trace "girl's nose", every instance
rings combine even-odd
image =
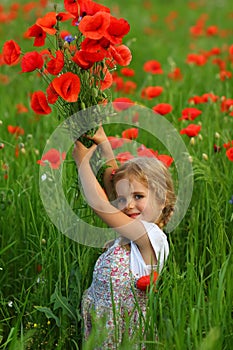
[[[127,202],[126,208],[128,209],[132,209],[134,206],[134,199],[133,198],[129,198]]]

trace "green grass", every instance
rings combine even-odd
[[[50,116],[40,117],[38,121],[31,110],[26,114],[17,114],[16,103],[23,103],[29,108],[29,93],[41,88],[41,81],[32,73],[21,75],[19,66],[13,67],[1,66],[1,74],[9,75],[8,85],[0,84],[1,103],[0,108],[0,141],[6,145],[0,152],[0,345],[0,349],[81,349],[82,338],[80,304],[83,291],[90,285],[94,263],[102,250],[79,244],[60,233],[50,220],[42,204],[39,192],[39,165],[35,163],[40,158],[48,138],[59,123],[55,110]],[[220,112],[220,102],[197,105],[203,112],[194,123],[202,122],[201,138],[195,137],[195,144],[191,146],[189,136],[182,137],[193,160],[194,184],[192,199],[185,217],[176,229],[168,235],[170,246],[170,255],[159,281],[157,294],[150,293],[148,314],[145,324],[147,349],[172,349],[231,350],[233,341],[232,305],[233,297],[232,242],[233,208],[229,201],[233,193],[232,177],[233,163],[228,160],[222,145],[233,139],[233,117]],[[150,107],[162,101],[173,104],[173,112],[166,117],[178,131],[190,122],[178,121],[183,108],[188,106],[188,98],[212,91],[217,95],[232,98],[232,79],[222,81],[217,78],[218,68],[209,62],[204,67],[190,66],[185,62],[187,54],[191,52],[190,43],[195,45],[194,53],[217,46],[223,49],[222,58],[227,55],[223,48],[232,44],[231,1],[195,2],[200,5],[194,10],[189,10],[188,1],[151,1],[149,10],[143,1],[104,1],[100,2],[112,7],[117,16],[126,18],[132,26],[126,41],[132,50],[133,60],[130,66],[136,70],[135,80],[138,89],[129,97]],[[1,24],[0,43],[13,38],[28,50],[32,50],[31,42],[22,38],[22,33],[36,20],[32,12],[27,22],[21,11],[19,16],[9,24]],[[206,26],[213,24],[231,33],[227,37],[205,37],[191,39],[189,29],[204,12],[208,14]],[[82,203],[76,196],[76,169],[69,159],[64,166],[64,190],[67,197],[78,209]],[[143,101],[140,96],[141,87],[148,85],[160,85],[164,87],[164,93],[153,101]],[[164,75],[149,76],[142,69],[144,62],[151,59],[159,60],[164,70]],[[181,69],[185,79],[177,82],[169,80],[167,76],[172,61]],[[7,132],[7,125],[19,125],[25,129],[25,134],[17,139]],[[174,30],[169,30],[164,19],[172,11],[178,11]],[[89,341],[83,346],[84,350],[93,349],[98,333],[97,326]],[[15,158],[15,145],[24,143],[25,153],[20,152],[19,157]],[[87,222],[97,222],[91,211],[86,208]],[[125,336],[121,349],[128,349],[134,347]],[[120,134],[122,128],[109,127],[109,135]],[[143,134],[139,141],[151,147],[150,141]],[[135,342],[143,341],[140,332],[135,334]],[[219,154],[213,151],[214,143],[221,147]],[[113,97],[120,97],[123,93],[113,91]],[[209,156],[206,161],[202,156],[203,152]],[[153,21],[152,15],[157,15],[157,21]],[[232,72],[232,63],[226,68]],[[156,324],[158,339],[154,336]],[[152,147],[161,147],[155,142]],[[221,135],[216,139],[215,132]],[[7,171],[8,179],[3,177]],[[170,170],[175,173],[173,165]]]

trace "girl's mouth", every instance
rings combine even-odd
[[[141,213],[134,213],[132,214],[127,214],[128,216],[134,219],[138,217],[140,214]]]

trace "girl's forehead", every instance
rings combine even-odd
[[[118,180],[115,185],[115,189],[118,195],[121,194],[139,192],[143,192],[147,191],[147,187],[141,182],[137,180],[134,178],[129,179],[125,178],[121,178],[123,179]]]

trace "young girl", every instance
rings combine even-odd
[[[144,326],[140,324],[142,319],[141,315],[145,316],[146,312],[147,293],[143,290],[138,289],[135,284],[140,277],[149,275],[155,271],[160,272],[168,255],[169,251],[167,239],[161,228],[167,224],[173,212],[175,201],[175,196],[172,181],[167,167],[155,158],[135,158],[126,162],[118,168],[111,146],[102,127],[100,127],[92,139],[95,143],[88,150],[81,142],[76,141],[73,153],[77,166],[84,193],[89,204],[101,219],[117,232],[119,236],[109,248],[100,256],[95,265],[92,284],[84,293],[82,306],[85,340],[91,333],[93,309],[98,318],[104,318],[107,332],[105,339],[99,349],[116,349],[119,344],[126,329],[126,318],[127,320],[127,336],[131,337],[135,328]],[[102,155],[106,160],[107,167],[104,176],[105,190],[101,187],[91,169],[90,160],[97,146],[101,149]]]

